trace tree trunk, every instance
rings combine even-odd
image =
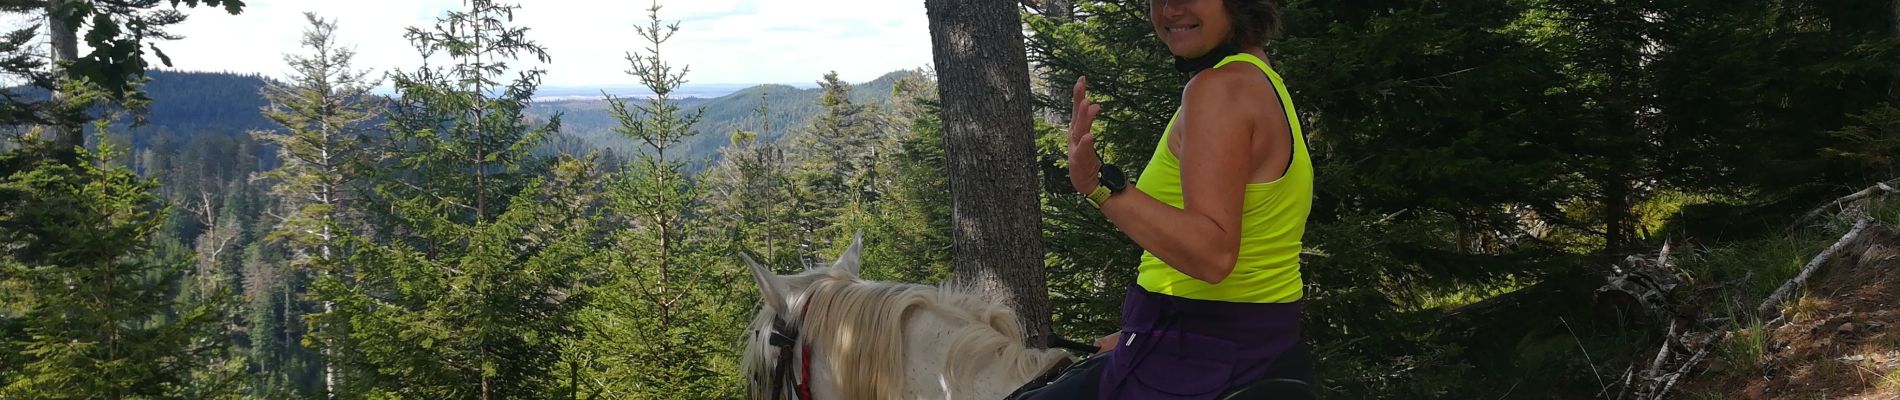
[[[934,62],[938,72],[944,140],[952,202],[953,246],[953,273],[962,281],[1004,300],[1015,309],[1028,335],[1028,346],[1046,347],[1050,324],[1043,259],[1037,178],[1034,155],[1030,89],[1022,24],[1015,0],[925,0],[932,39]]]
[[[67,81],[65,67],[62,63],[77,59],[77,42],[75,28],[67,25],[64,19],[58,17],[68,8],[71,0],[46,0],[47,26],[49,33],[50,60],[60,78],[55,81],[62,85]],[[61,120],[41,132],[41,139],[51,145],[57,154],[70,155],[75,147],[83,145],[83,129],[77,125]],[[53,104],[65,104],[70,98],[72,93],[61,86],[52,91]]]
[[[1604,219],[1605,235],[1605,253],[1612,255],[1622,254],[1631,238],[1633,229],[1631,222],[1631,203],[1630,182],[1619,177],[1613,177],[1603,182],[1605,201]]]
[[[324,399],[335,399],[337,395],[336,388],[337,374],[333,364],[335,357],[334,350],[337,345],[334,341],[330,340],[330,336],[325,336],[318,339],[324,342],[319,362],[322,366],[324,393]],[[324,241],[320,248],[321,255],[326,264],[325,269],[332,268],[329,264],[332,256],[330,243],[331,239],[330,226],[326,225],[323,228],[323,237]],[[334,303],[329,300],[325,300],[321,303],[325,318],[333,316],[335,312]],[[286,299],[287,305],[290,299]],[[331,332],[323,332],[327,335]]]

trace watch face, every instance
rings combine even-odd
[[[1121,170],[1117,167],[1111,164],[1105,164],[1101,166],[1100,174],[1100,183],[1112,191],[1118,192],[1124,189],[1127,181]]]

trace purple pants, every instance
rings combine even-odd
[[[1136,285],[1130,285],[1122,308],[1121,341],[1117,349],[1109,354],[1099,381],[1099,399],[1214,399],[1232,386],[1264,378],[1277,357],[1299,342],[1301,305],[1297,303],[1241,303],[1190,299],[1148,292]]]

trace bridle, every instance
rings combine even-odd
[[[811,349],[800,341],[800,333],[797,328],[780,316],[774,315],[768,342],[772,346],[779,349],[779,355],[772,374],[772,399],[811,400],[810,380],[811,376]],[[810,307],[809,300],[801,308],[799,319],[802,322]],[[799,365],[797,376],[793,376],[792,367],[795,354]]]

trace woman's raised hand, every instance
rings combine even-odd
[[[1100,110],[1100,106],[1092,103],[1087,99],[1086,77],[1079,77],[1073,89],[1073,101],[1071,121],[1068,138],[1069,177],[1074,188],[1080,193],[1086,194],[1094,191],[1099,184],[1098,176],[1101,165],[1101,161],[1094,148],[1095,139],[1091,131],[1093,121]]]

